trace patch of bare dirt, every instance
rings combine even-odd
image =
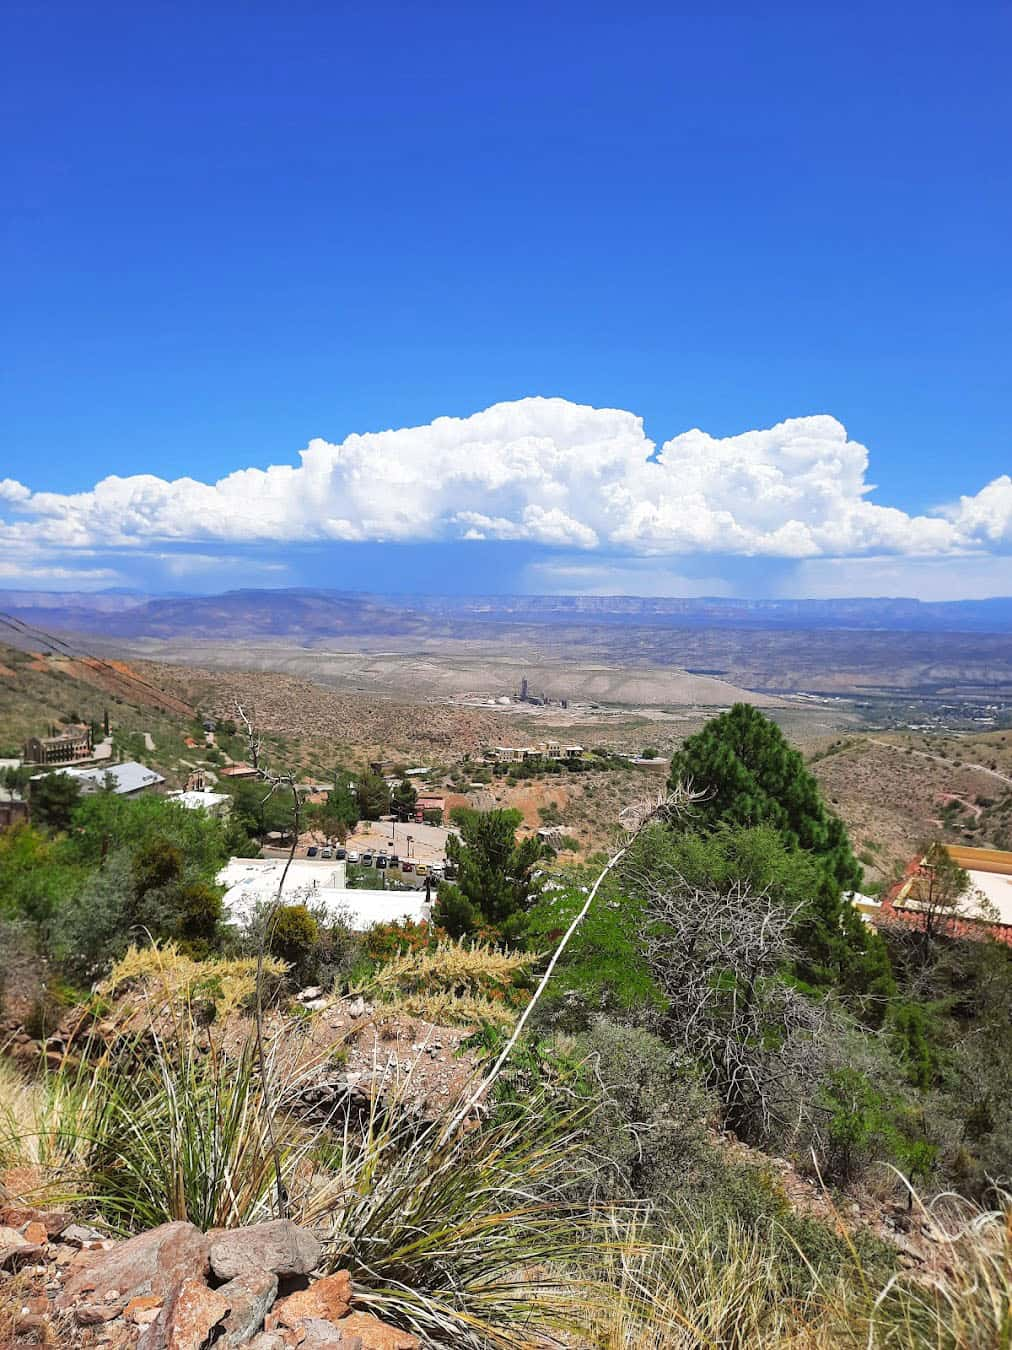
[[[218,718],[233,718],[236,698],[254,712],[261,730],[308,740],[325,740],[346,753],[348,746],[384,758],[421,753],[438,753],[452,761],[497,741],[502,725],[493,715],[444,705],[400,702],[378,696],[342,693],[297,676],[269,672],[223,671],[145,662],[144,673],[155,683]]]

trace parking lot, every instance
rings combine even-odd
[[[349,861],[361,864],[364,856],[373,859],[368,865],[374,866],[377,853],[385,855],[389,872],[391,859],[396,858],[401,867],[391,874],[390,880],[398,879],[411,886],[424,885],[424,879],[435,868],[434,880],[440,879],[446,863],[446,840],[454,830],[435,825],[386,821],[362,822],[348,837],[342,847],[344,853],[359,856],[343,857],[335,842],[331,843],[315,832],[308,832],[300,837],[296,858],[315,864]],[[285,847],[265,845],[261,851],[264,858],[283,859],[289,855]],[[420,878],[416,869],[419,863],[424,867]]]
[[[406,859],[431,864],[443,864],[446,853],[446,842],[451,830],[441,826],[414,823],[374,822],[362,821],[346,841],[346,848],[360,853],[382,851]]]

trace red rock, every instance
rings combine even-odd
[[[306,1337],[301,1343],[301,1350],[362,1350],[362,1343],[358,1336],[345,1336],[339,1327],[328,1321],[310,1318],[301,1325]]]
[[[354,1312],[341,1320],[340,1327],[343,1337],[355,1336],[361,1339],[362,1350],[420,1350],[420,1341],[414,1335],[393,1328],[371,1314],[364,1312]]]
[[[124,1317],[138,1324],[145,1324],[150,1321],[154,1320],[154,1316],[148,1318],[147,1313],[153,1313],[157,1316],[157,1312],[163,1306],[164,1298],[156,1295],[148,1295],[131,1298],[124,1311]]]
[[[8,1206],[0,1210],[0,1225],[5,1225],[23,1231],[26,1225],[37,1222],[43,1225],[47,1237],[55,1237],[62,1233],[71,1221],[71,1217],[67,1212],[41,1210],[33,1207],[15,1206]]]
[[[210,1243],[210,1262],[216,1276],[226,1281],[251,1271],[268,1272],[280,1276],[307,1275],[316,1267],[322,1254],[322,1245],[311,1233],[287,1220],[275,1220],[218,1234]]]
[[[155,1228],[103,1251],[80,1251],[70,1264],[64,1289],[57,1299],[57,1307],[65,1311],[84,1301],[102,1302],[116,1301],[121,1308],[136,1296],[157,1295],[164,1298],[189,1276],[204,1277],[208,1271],[207,1242],[202,1233],[190,1223],[174,1222]],[[116,1290],[116,1300],[111,1300],[106,1291]],[[96,1294],[95,1300],[85,1300],[88,1294]]]
[[[116,1302],[106,1304],[100,1303],[81,1303],[74,1310],[74,1319],[82,1326],[99,1324],[110,1321],[119,1315],[122,1305]]]
[[[176,1291],[169,1297],[155,1321],[143,1330],[137,1342],[137,1350],[200,1350],[213,1339],[212,1334],[223,1322],[229,1311],[229,1301],[216,1291],[209,1288],[201,1277],[191,1276],[184,1279]]]
[[[38,1259],[42,1254],[43,1248],[41,1244],[30,1242],[15,1229],[5,1226],[0,1226],[0,1268],[10,1268],[23,1265]]]
[[[295,1329],[306,1319],[313,1318],[335,1323],[350,1311],[352,1291],[350,1274],[346,1269],[312,1282],[307,1289],[297,1291],[278,1302],[275,1306],[273,1315],[277,1325]]]
[[[40,1246],[44,1245],[48,1239],[48,1233],[46,1227],[42,1222],[35,1220],[27,1224],[23,1230],[22,1234],[29,1243]]]

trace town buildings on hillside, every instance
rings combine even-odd
[[[121,763],[112,763],[100,768],[85,769],[72,767],[63,768],[59,771],[76,780],[80,785],[82,793],[87,794],[108,790],[119,796],[138,796],[165,783],[164,777],[146,766],[134,761],[126,761]],[[31,781],[36,781],[45,775],[37,774]]]
[[[92,735],[90,726],[83,724],[70,724],[62,732],[46,737],[30,737],[24,744],[24,761],[29,764],[38,765],[68,764],[92,758]]]
[[[18,791],[0,786],[0,831],[7,829],[20,822],[28,819],[29,809],[28,804]]]
[[[942,899],[933,894],[931,865],[927,856],[919,855],[910,861],[902,876],[878,901],[866,896],[854,897],[856,905],[874,925],[900,924],[917,929],[925,929],[929,924],[937,935],[953,939],[996,940],[1012,947],[1012,851],[945,845],[945,851],[953,863],[968,875],[968,883],[964,895]]]
[[[518,746],[494,746],[487,756],[499,763],[512,763],[538,759],[557,760],[581,760],[585,749],[579,745],[562,745],[559,741],[548,740],[534,745]]]

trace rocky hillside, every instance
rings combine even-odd
[[[203,1231],[185,1220],[166,1223],[118,1243],[88,1225],[73,1221],[70,1212],[9,1203],[0,1208],[0,1271],[9,1271],[14,1278],[0,1277],[0,1343],[8,1350],[18,1346],[104,1347],[111,1350],[199,1350],[214,1343],[263,1350],[419,1350],[419,1338],[380,1321],[360,1298],[346,1269],[327,1274],[322,1267],[324,1247],[318,1235],[287,1220],[274,1220],[232,1230]]]

